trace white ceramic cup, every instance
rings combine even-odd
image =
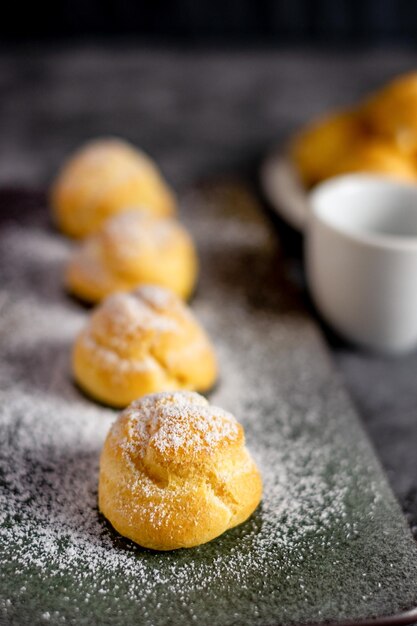
[[[306,235],[306,268],[309,287],[316,306],[328,323],[347,338],[365,347],[389,353],[401,353],[417,347],[417,186],[393,181],[376,176],[355,174],[334,178],[317,186],[310,194],[310,211]]]

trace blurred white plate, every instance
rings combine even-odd
[[[306,224],[309,209],[308,200],[308,195],[299,178],[298,174],[285,151],[282,149],[274,151],[266,158],[261,167],[260,175],[261,185],[267,199],[276,213],[297,230],[303,232]]]

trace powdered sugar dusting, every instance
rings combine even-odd
[[[213,337],[219,356],[221,379],[209,402],[233,413],[244,426],[247,444],[263,474],[264,492],[262,504],[248,522],[201,548],[160,554],[140,549],[117,535],[97,512],[97,485],[99,456],[105,437],[117,414],[84,398],[71,382],[69,356],[73,339],[86,322],[89,313],[64,295],[61,278],[71,245],[46,227],[42,217],[35,214],[24,227],[11,223],[1,234],[0,265],[5,289],[0,300],[0,328],[3,357],[0,368],[0,621],[7,624],[36,623],[95,623],[160,625],[173,623],[230,624],[297,623],[392,613],[412,605],[416,599],[417,573],[407,556],[413,549],[388,487],[383,483],[370,448],[355,425],[356,418],[327,361],[316,330],[283,283],[283,265],[279,265],[265,227],[247,196],[235,190],[207,194],[200,190],[188,196],[184,215],[197,240],[202,263],[201,284],[193,307]],[[178,447],[184,444],[180,431],[164,432],[157,445]],[[234,432],[234,422],[221,410],[217,417]]]
[[[156,252],[171,243],[182,229],[178,222],[168,218],[154,218],[138,208],[134,210],[130,208],[125,212],[121,213],[106,221],[101,232],[98,237],[103,239],[105,244],[111,247],[112,255],[120,260],[138,258],[142,254],[146,254],[148,249]]]
[[[155,309],[159,310],[163,310],[170,306],[172,302],[172,294],[166,289],[156,285],[142,285],[138,291],[143,299],[147,302]]]
[[[131,293],[117,293],[110,296],[98,307],[79,336],[79,340],[89,352],[90,358],[96,361],[100,368],[105,368],[115,377],[119,377],[128,371],[135,372],[143,372],[159,369],[160,365],[151,354],[147,354],[146,347],[149,342],[141,346],[145,335],[151,333],[156,337],[163,334],[180,332],[180,328],[177,322],[169,312],[157,311],[148,298],[146,289],[142,298],[142,287]],[[155,292],[160,294],[159,298],[167,303],[173,300],[172,294],[161,288],[154,287]]]
[[[131,341],[137,335],[144,331],[167,332],[174,332],[178,330],[178,326],[174,319],[169,314],[169,310],[164,312],[156,311],[150,302],[146,290],[144,293],[146,297],[142,297],[142,291],[140,287],[132,293],[117,293],[110,296],[104,301],[99,310],[101,314],[96,314],[95,319],[98,326],[102,319],[110,323],[113,330],[112,340],[117,341]],[[172,295],[166,290],[159,288],[159,293],[164,293],[168,305],[169,299],[173,300]]]
[[[180,450],[186,454],[188,458],[192,458],[202,452],[208,453],[214,452],[221,443],[237,441],[240,432],[239,427],[234,416],[220,408],[209,405],[206,399],[196,393],[190,392],[163,392],[137,400],[123,413],[129,421],[133,436],[131,441],[126,442],[123,438],[118,440],[118,446],[125,447],[139,457],[143,456],[147,447],[151,446],[163,453],[174,453]]]

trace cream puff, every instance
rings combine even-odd
[[[93,312],[85,327],[77,337],[74,345],[72,362],[74,378],[83,390],[97,400],[114,407],[125,407],[135,399],[146,394],[160,391],[184,389],[206,391],[214,385],[217,375],[217,365],[214,351],[208,337],[187,306],[173,293],[161,287],[147,285],[129,293],[116,293],[105,299]]]
[[[174,214],[176,210],[176,202],[172,191],[163,179],[154,162],[147,156],[128,143],[119,139],[99,139],[89,143],[76,152],[63,167],[52,186],[50,197],[54,219],[61,231],[68,236],[81,238],[97,230],[107,218],[120,212],[131,206],[138,210],[156,216],[166,216]]]
[[[99,509],[119,533],[144,547],[156,550],[168,550],[193,547],[207,542],[245,521],[258,506],[262,495],[262,483],[260,474],[246,446],[243,428],[230,413],[209,404],[206,399],[193,392],[168,392],[147,396],[132,403],[118,418],[109,432],[101,454],[99,481]]]
[[[332,175],[337,175],[356,172],[363,172],[377,174],[386,177],[405,181],[406,182],[415,182],[416,178],[416,170],[413,161],[405,154],[399,151],[396,145],[374,138],[357,145],[348,152],[344,156],[334,163],[332,171]]]
[[[417,71],[399,77],[389,83],[367,101],[363,107],[363,113],[369,126],[375,134],[395,144],[399,150],[407,154],[412,154],[415,158],[417,154]]]
[[[306,187],[310,187],[332,175],[335,162],[337,162],[352,150],[363,138],[363,131],[359,117],[355,112],[345,111],[340,113],[336,113],[312,123],[295,136],[290,145],[290,154],[302,181]]]
[[[127,291],[143,284],[153,284],[168,288],[182,298],[188,298],[194,288],[197,275],[197,257],[191,236],[179,222],[170,218],[159,218],[136,211],[130,211],[112,217],[101,226],[98,232],[91,235],[84,240],[69,262],[66,274],[66,282],[68,290],[81,299],[90,302],[97,302],[115,291]]]

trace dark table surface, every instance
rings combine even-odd
[[[46,185],[67,153],[92,136],[114,134],[128,138],[156,158],[167,177],[180,192],[196,180],[230,177],[245,180],[257,193],[256,174],[263,155],[309,118],[328,109],[348,105],[394,75],[415,68],[417,52],[401,50],[315,51],[307,49],[272,51],[234,51],[156,49],[146,50],[127,43],[112,44],[96,43],[43,48],[35,46],[1,50],[0,55],[0,186],[38,187]],[[417,353],[394,359],[363,353],[344,343],[327,330],[323,329],[334,359],[404,510],[417,538]],[[278,221],[278,233],[287,255],[289,273],[300,286],[300,238]]]

